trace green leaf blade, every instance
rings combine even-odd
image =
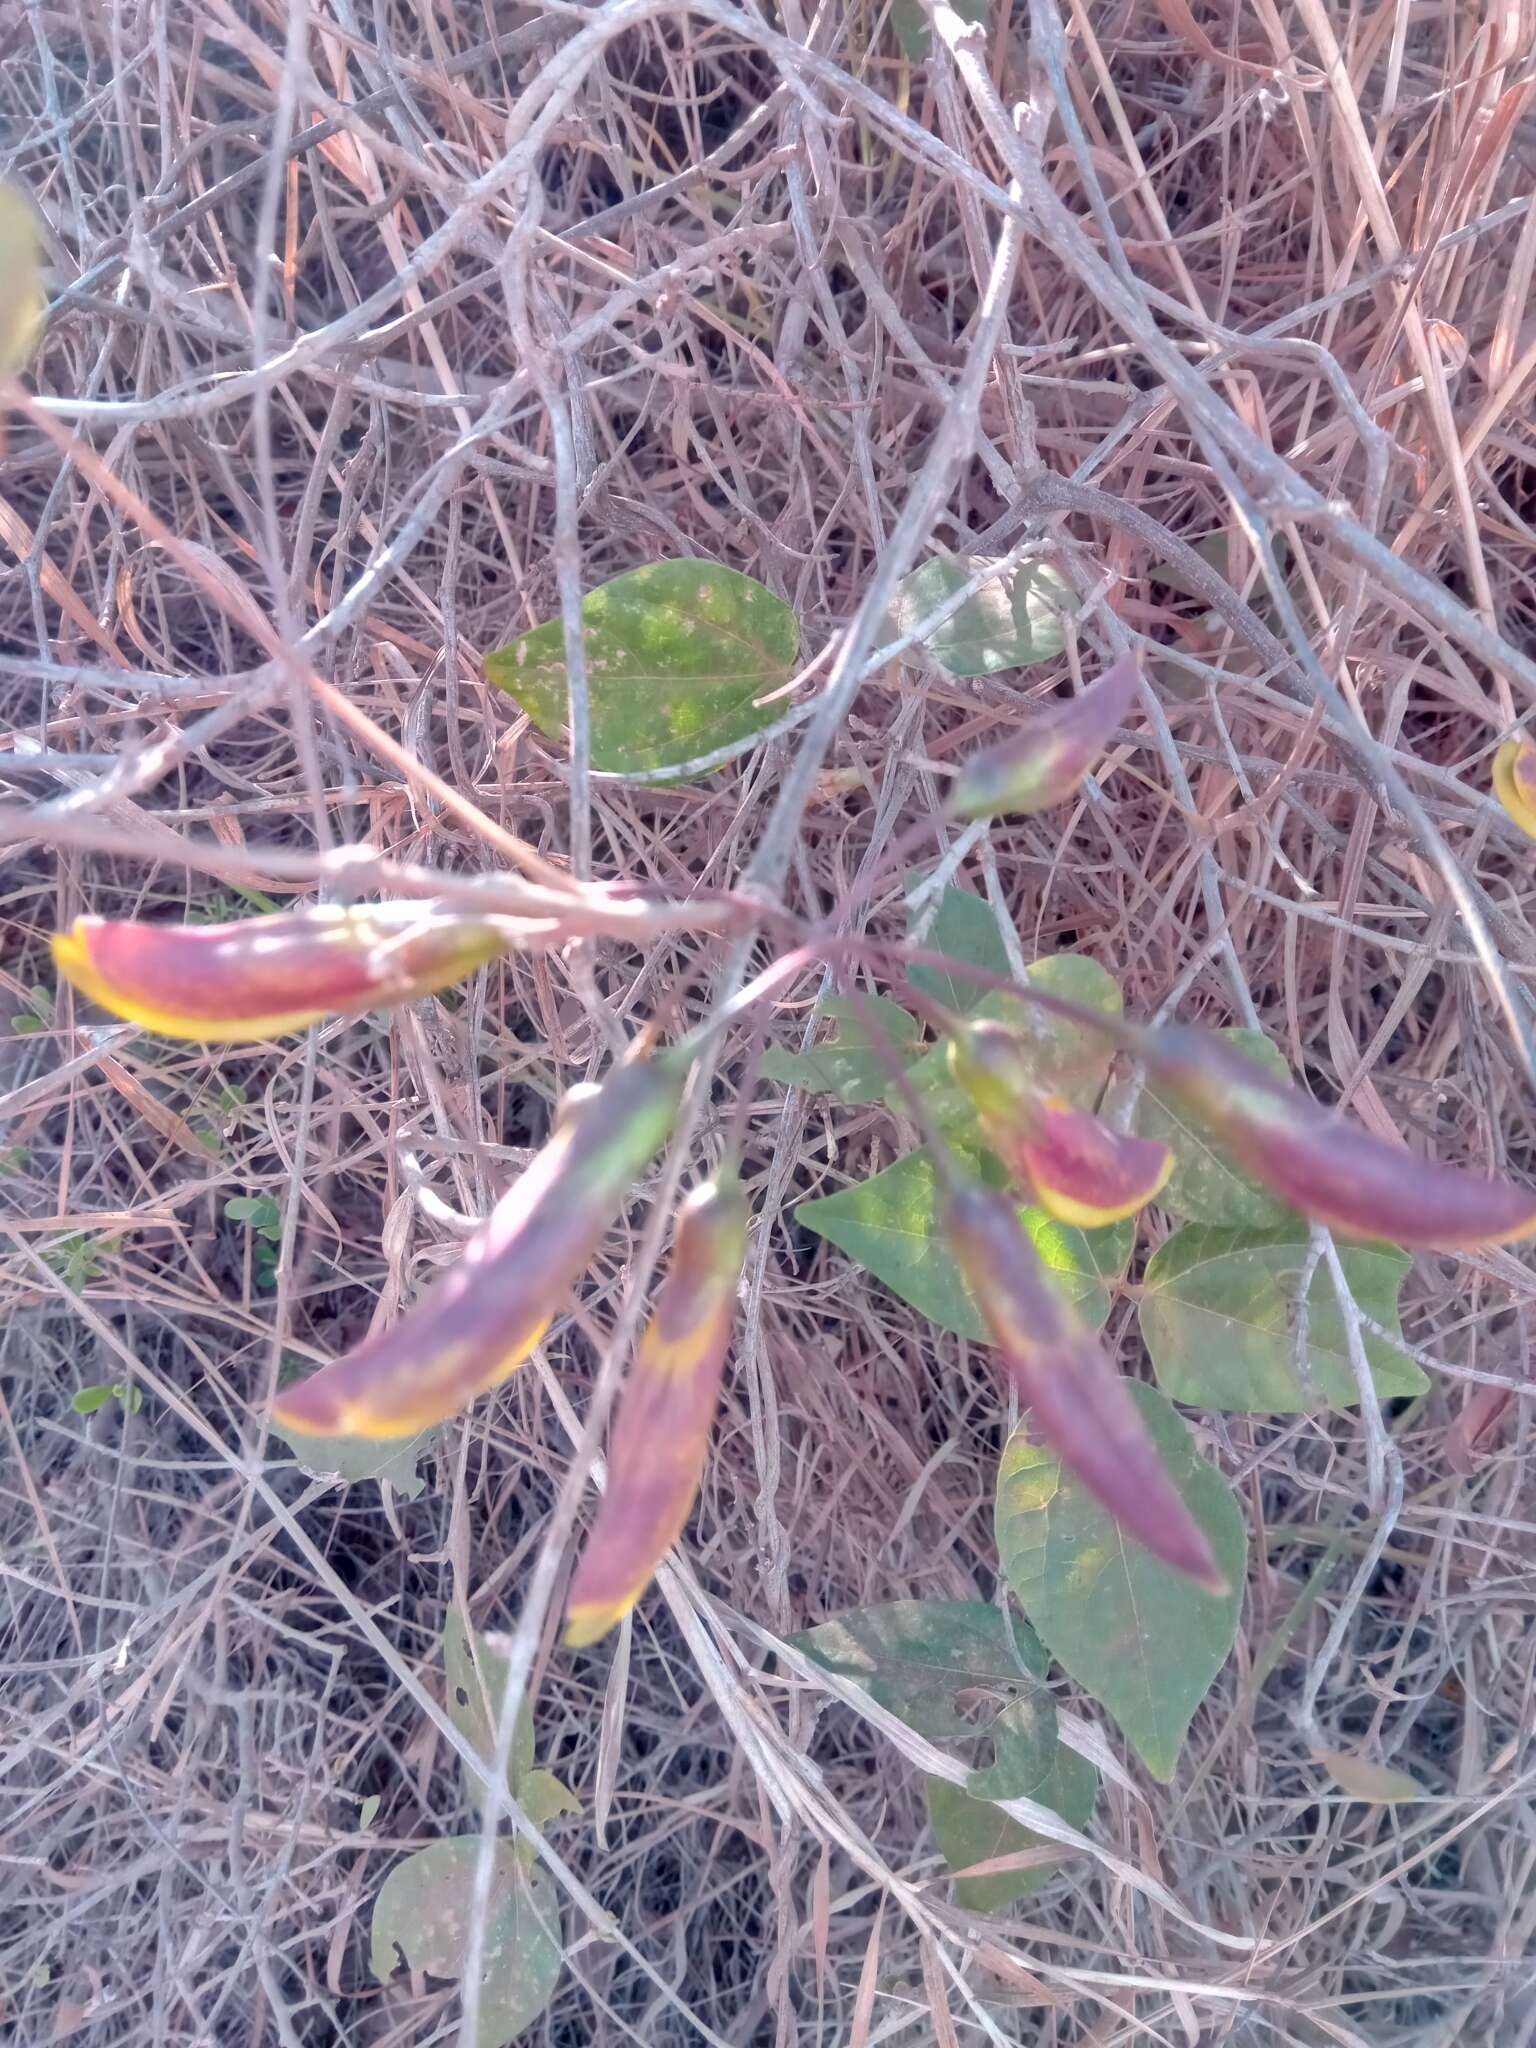
[[[384,1440],[345,1435],[321,1435],[284,1427],[273,1421],[268,1424],[272,1434],[288,1445],[299,1468],[313,1478],[338,1480],[348,1484],[370,1479],[387,1482],[408,1502],[422,1495],[426,1483],[418,1471],[419,1461],[430,1452],[438,1433],[434,1427],[406,1440]]]
[[[47,301],[42,282],[42,243],[37,217],[29,198],[14,183],[0,183],[0,376],[11,376],[26,368],[44,324]]]
[[[979,1692],[1006,1703],[1033,1693],[1046,1672],[1046,1656],[1032,1628],[1016,1621],[1010,1626],[997,1608],[983,1602],[906,1600],[872,1604],[821,1623],[788,1639],[809,1659],[857,1683],[872,1699],[931,1740],[961,1739],[986,1731],[974,1716],[960,1712],[959,1696]]]
[[[939,1224],[939,1181],[929,1153],[921,1148],[856,1186],[798,1204],[795,1219],[826,1239],[940,1327],[980,1344],[988,1339],[980,1312],[955,1263]],[[1037,1207],[1021,1207],[1019,1215],[1052,1279],[1092,1328],[1102,1327],[1134,1242],[1134,1219],[1087,1231],[1057,1222]]]
[[[1001,989],[976,994],[975,985],[932,969],[916,969],[911,977],[952,1008],[977,1020],[1007,1024],[1020,1042],[1022,1071],[1047,1093],[1059,1095],[1077,1107],[1091,1110],[1098,1104],[1115,1052],[1111,1042],[1078,1023]],[[951,1071],[948,1038],[923,1053],[908,1070],[907,1081],[923,1098],[930,1115],[952,1143],[977,1151],[983,1144],[976,1108]],[[1123,1013],[1123,998],[1115,981],[1098,963],[1085,955],[1061,954],[1043,957],[1027,969],[1031,986],[1115,1019]],[[893,1089],[886,1097],[894,1110],[904,1111],[905,1103]],[[980,900],[955,891],[964,903]],[[947,982],[953,994],[943,994],[939,982]],[[960,958],[953,945],[944,949]]]
[[[992,976],[1009,978],[1013,970],[993,906],[984,898],[953,885],[943,888],[935,914],[928,919],[929,899],[919,893],[922,876],[907,877],[909,935],[927,919],[920,945],[926,950],[946,956],[958,964],[975,966]],[[919,964],[912,967],[908,976],[912,984],[960,1015],[973,1011],[987,994],[985,985],[941,967]]]
[[[1290,1216],[1281,1226],[1260,1232],[1185,1225],[1160,1246],[1148,1263],[1139,1302],[1139,1323],[1161,1387],[1172,1399],[1192,1405],[1248,1413],[1287,1414],[1358,1405],[1346,1334],[1330,1274],[1325,1265],[1316,1265],[1308,1292],[1307,1353],[1312,1387],[1305,1388],[1297,1369],[1298,1290],[1309,1252],[1305,1221]],[[1398,1295],[1411,1263],[1407,1254],[1386,1244],[1340,1246],[1340,1262],[1358,1306],[1394,1335],[1400,1332]],[[1377,1392],[1384,1399],[1414,1396],[1428,1389],[1428,1377],[1409,1359],[1367,1331],[1363,1338]]]
[[[583,608],[592,765],[602,771],[629,775],[666,773],[725,746],[748,744],[783,708],[767,701],[793,677],[799,639],[797,623],[790,608],[754,579],[712,561],[686,559],[653,564],[618,575],[586,595]],[[485,658],[489,679],[512,695],[546,736],[558,739],[565,727],[569,704],[563,621],[556,617]]]
[[[1179,1492],[1208,1540],[1229,1585],[1226,1594],[1211,1595],[1155,1559],[1121,1529],[1047,1447],[1030,1438],[1027,1416],[1005,1448],[998,1477],[996,1531],[1003,1571],[1047,1649],[1111,1713],[1154,1777],[1170,1781],[1188,1725],[1235,1640],[1246,1557],[1244,1521],[1220,1474],[1198,1457],[1190,1432],[1164,1395],[1144,1384],[1128,1381],[1128,1389]]]
[[[972,678],[1051,660],[1064,649],[1067,623],[1077,609],[1072,593],[1058,573],[1041,562],[1025,562],[1003,570],[983,584],[923,642],[944,671],[955,677]],[[952,559],[932,558],[905,578],[887,617],[886,630],[890,639],[905,636],[977,574],[1005,558],[963,556]]]
[[[952,1870],[1049,1845],[1047,1840],[993,1805],[943,1778],[927,1777],[925,1787],[930,1826],[937,1846]],[[1009,1796],[1026,1797],[1051,1809],[1072,1827],[1082,1829],[1090,1818],[1097,1794],[1097,1774],[1087,1760],[1057,1741],[1049,1764],[1037,1779]],[[994,1914],[1051,1881],[1060,1859],[1021,1870],[955,1878],[954,1889],[957,1904],[968,1910]]]
[[[891,21],[902,54],[913,64],[922,64],[930,54],[932,37],[928,17],[921,0],[892,0]],[[956,0],[956,10],[964,21],[985,24],[991,11],[992,0]]]
[[[889,1082],[889,1059],[905,1067],[920,1043],[920,1028],[908,1012],[887,998],[867,995],[860,1000],[833,996],[818,1004],[818,1015],[834,1023],[832,1035],[803,1053],[772,1045],[764,1053],[759,1071],[765,1079],[815,1093],[833,1093],[852,1105],[880,1099]],[[885,1032],[885,1042],[878,1039],[877,1026]]]
[[[791,1644],[814,1662],[859,1686],[874,1702],[932,1741],[964,1745],[980,1738],[991,1744],[992,1762],[970,1772],[969,1791],[980,1800],[1033,1796],[1052,1771],[1058,1744],[1055,1706],[1045,1685],[1046,1655],[1031,1628],[983,1602],[909,1600],[880,1603],[851,1611],[790,1638]]]
[[[482,1956],[475,2048],[503,2048],[531,2025],[547,2007],[558,1981],[562,1960],[557,1898],[546,1873],[522,1868],[511,1841],[499,1841],[495,1850]],[[389,1873],[376,1900],[371,1922],[370,1965],[376,1980],[387,1983],[402,1958],[411,1967],[439,1977],[461,1979],[467,1956],[480,1848],[478,1836],[437,1841],[407,1857]]]

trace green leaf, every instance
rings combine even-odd
[[[504,2048],[537,2019],[551,2000],[560,1973],[562,1954],[557,1899],[552,1885],[543,1871],[523,1869],[509,1840],[496,1845],[482,1954],[482,1969],[475,2048]],[[469,1944],[480,1841],[476,1836],[434,1842],[395,1865],[380,1890],[372,1915],[370,1963],[374,1978],[386,1983],[397,1968],[397,1951],[410,1967],[441,1977],[461,1979]]]
[[[381,1795],[374,1793],[365,1797],[360,1806],[358,1820],[359,1831],[367,1831],[377,1817],[381,1804]]]
[[[448,1610],[441,1643],[446,1683],[446,1707],[453,1723],[482,1759],[488,1762],[494,1758],[498,1723],[506,1688],[507,1661],[484,1634],[468,1635],[455,1609]],[[526,1698],[520,1703],[508,1762],[507,1787],[534,1825],[541,1828],[562,1812],[579,1810],[579,1802],[559,1778],[547,1770],[535,1769],[535,1734],[531,1704]],[[477,1806],[482,1803],[480,1788],[466,1773],[467,1791]]]
[[[506,1686],[506,1664],[480,1632],[467,1632],[456,1608],[448,1609],[440,1642],[446,1682],[446,1707],[454,1726],[484,1761],[494,1758],[499,1717]],[[508,1787],[515,1797],[519,1778],[534,1765],[534,1737],[531,1706],[526,1698],[520,1703],[508,1768]]]
[[[1030,1795],[1028,1786],[1038,1782],[1050,1766],[1058,1744],[1056,1708],[1049,1691],[1042,1685],[1006,1704],[986,1732],[992,1741],[995,1757],[990,1764],[970,1770],[966,1785],[969,1796],[982,1800],[1008,1799]]]
[[[830,1092],[853,1104],[880,1099],[890,1078],[887,1060],[894,1056],[902,1066],[915,1051],[922,1035],[916,1022],[902,1007],[886,998],[867,996],[857,1003],[852,998],[832,996],[818,1005],[818,1014],[835,1022],[836,1029],[822,1043],[803,1053],[776,1046],[766,1049],[759,1069],[765,1079],[812,1092]],[[871,1019],[879,1019],[891,1046],[876,1051],[877,1038]]]
[[[1102,1091],[1115,1050],[1111,1040],[1066,1018],[1026,1002],[1018,1005],[1024,1014],[1020,1025],[1028,1050],[1028,1058],[1038,1082],[1082,1107],[1093,1107]],[[1122,1016],[1124,1006],[1122,992],[1112,977],[1099,963],[1084,955],[1061,953],[1040,958],[1027,970],[1030,983],[1039,990],[1112,1018]]]
[[[1164,1143],[1174,1155],[1174,1170],[1158,1198],[1160,1205],[1188,1221],[1214,1224],[1227,1229],[1263,1229],[1289,1220],[1293,1212],[1233,1163],[1207,1124],[1190,1112],[1158,1095],[1155,1081],[1149,1078],[1139,1097],[1133,1123],[1137,1135]],[[1257,1062],[1282,1082],[1290,1078],[1284,1056],[1266,1033],[1232,1026],[1214,1035]]]
[[[929,1776],[925,1781],[929,1821],[936,1843],[952,1870],[1048,1845],[1046,1840],[992,1805],[946,1780]],[[1082,1829],[1091,1815],[1097,1792],[1097,1775],[1087,1760],[1057,1741],[1040,1775],[1008,1796],[1026,1797],[1053,1810],[1071,1826]],[[1055,1872],[1056,1864],[955,1880],[956,1902],[967,1910],[995,1913],[1048,1882]]]
[[[942,891],[937,912],[919,943],[926,950],[942,954],[959,963],[977,966],[993,976],[1009,977],[1012,971],[996,915],[987,899],[949,885]],[[912,984],[957,1013],[968,1014],[976,1009],[987,993],[982,984],[940,968],[918,965],[909,970]],[[909,877],[907,885],[909,933],[930,908],[927,900],[912,903],[911,899],[920,877]]]
[[[1148,1262],[1139,1303],[1140,1326],[1160,1384],[1171,1398],[1190,1405],[1253,1413],[1292,1413],[1356,1405],[1358,1396],[1331,1274],[1319,1263],[1308,1291],[1307,1354],[1314,1389],[1307,1395],[1296,1370],[1297,1295],[1308,1252],[1306,1224],[1291,1218],[1269,1231],[1229,1231],[1188,1224],[1167,1240]],[[1359,1306],[1386,1329],[1399,1332],[1398,1294],[1411,1263],[1407,1253],[1387,1245],[1339,1246],[1340,1262]],[[1367,1332],[1363,1339],[1378,1392],[1384,1399],[1418,1395],[1430,1385],[1418,1365]]]
[[[764,702],[792,679],[799,633],[791,609],[754,579],[709,560],[689,559],[654,564],[618,575],[586,595],[583,606],[593,767],[620,774],[665,770],[752,736],[783,713],[783,703]],[[486,658],[488,677],[514,697],[546,736],[559,737],[569,713],[563,623],[556,617]]]
[[[424,1490],[425,1482],[418,1474],[418,1461],[431,1450],[437,1431],[429,1428],[409,1440],[383,1440],[346,1435],[317,1435],[290,1428],[271,1422],[271,1432],[289,1445],[301,1470],[315,1478],[340,1480],[349,1483],[373,1479],[388,1482],[405,1500],[416,1500]]]
[[[277,1201],[270,1193],[261,1195],[230,1198],[224,1206],[227,1220],[243,1224],[259,1235],[273,1242],[280,1242],[282,1231],[282,1213]]]
[[[1355,1753],[1343,1751],[1318,1751],[1316,1756],[1339,1786],[1353,1798],[1370,1803],[1389,1804],[1429,1797],[1420,1782],[1406,1771],[1374,1762]]]
[[[1078,609],[1071,590],[1056,572],[1039,561],[1016,565],[983,584],[925,642],[938,664],[955,677],[974,677],[1051,660],[1065,645],[1066,623]],[[949,560],[934,557],[905,578],[887,617],[887,634],[892,640],[908,633],[985,568],[1003,557],[964,556]]]
[[[962,1739],[986,1732],[1004,1705],[1034,1693],[1046,1674],[1046,1657],[1032,1629],[1016,1620],[1011,1627],[999,1609],[985,1602],[901,1600],[858,1608],[790,1637],[792,1645],[817,1664],[857,1683],[874,1701],[931,1741]],[[980,1693],[992,1706],[982,1720],[961,1710],[960,1699]]]
[[[1043,1684],[1046,1662],[1040,1643],[1026,1625],[1010,1621],[986,1602],[912,1601],[881,1603],[851,1611],[791,1638],[792,1645],[821,1666],[857,1683],[877,1703],[927,1739],[954,1743],[983,1738],[992,1745],[993,1762],[972,1772],[968,1782],[978,1798],[1034,1796],[1026,1789],[1046,1776],[1057,1745],[1055,1708]]]
[[[892,0],[891,22],[903,55],[913,64],[924,63],[931,52],[931,29],[928,15],[921,0]],[[956,0],[956,10],[965,21],[985,25],[991,9],[991,0]]]
[[[929,1153],[921,1148],[861,1183],[797,1205],[796,1220],[834,1244],[938,1326],[977,1342],[987,1341],[984,1323],[938,1225],[938,1180]],[[1093,1329],[1107,1319],[1114,1287],[1125,1269],[1135,1239],[1134,1219],[1087,1231],[1054,1221],[1040,1208],[1025,1206],[1018,1215],[1055,1283]]]
[[[1005,1448],[999,1472],[996,1521],[998,1550],[1005,1575],[1045,1645],[1075,1679],[1107,1708],[1155,1777],[1170,1781],[1189,1722],[1232,1646],[1240,1607],[1246,1550],[1244,1521],[1221,1475],[1197,1456],[1190,1432],[1163,1393],[1134,1380],[1126,1386],[1180,1493],[1208,1540],[1230,1589],[1220,1597],[1203,1591],[1129,1538],[1049,1448],[1030,1438],[1027,1415]]]
[[[580,1802],[572,1791],[551,1771],[536,1768],[523,1775],[517,1789],[517,1798],[526,1816],[535,1827],[543,1830],[549,1822],[562,1814],[580,1812]]]
[[[72,1398],[71,1405],[74,1412],[82,1416],[94,1414],[113,1398],[114,1388],[109,1384],[100,1384],[80,1389]]]

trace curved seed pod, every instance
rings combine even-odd
[[[1089,1114],[1055,1097],[1036,1103],[1008,1152],[999,1153],[1046,1212],[1058,1221],[1085,1229],[1106,1225],[1135,1214],[1158,1194],[1173,1170],[1173,1155],[1162,1143],[1117,1132]]]
[[[1163,1088],[1198,1112],[1239,1165],[1292,1207],[1350,1236],[1389,1240],[1408,1247],[1454,1249],[1510,1242],[1536,1233],[1536,1191],[1420,1158],[1363,1130],[1273,1079],[1265,1070],[1204,1032],[1182,1028],[1148,1035],[1143,1055]]]
[[[1137,663],[1127,654],[1076,697],[1034,713],[1017,736],[966,761],[952,784],[945,809],[955,819],[979,819],[1003,813],[1033,814],[1070,799],[1103,754],[1134,702],[1138,679]]]
[[[1006,1195],[969,1182],[944,1197],[944,1227],[955,1257],[1034,1428],[1127,1532],[1164,1562],[1214,1591],[1225,1588],[1210,1546],[1163,1465],[1119,1376],[1100,1345],[1048,1281]]]
[[[248,1042],[292,1032],[328,1015],[358,1014],[436,992],[508,948],[508,927],[485,917],[441,912],[421,902],[394,901],[366,906],[315,906],[245,920],[197,927],[81,917],[51,942],[58,971],[79,991],[120,1017],[165,1036],[203,1041]]]
[[[1520,734],[1504,742],[1495,755],[1492,772],[1492,784],[1494,793],[1510,818],[1529,837],[1536,840],[1536,742]]]
[[[683,1069],[659,1058],[621,1067],[558,1128],[470,1241],[461,1257],[418,1306],[394,1326],[280,1394],[273,1408],[278,1424],[318,1435],[348,1434],[383,1440],[411,1436],[451,1415],[503,1380],[525,1359],[593,1256],[635,1181],[667,1139],[680,1097]]]
[[[735,1313],[739,1280],[745,1254],[748,1213],[745,1195],[733,1179],[702,1184],[691,1193],[678,1215],[672,1261],[621,1397],[608,1453],[608,1483],[596,1521],[570,1588],[565,1643],[581,1648],[599,1639],[631,1609],[686,1523],[699,1487]]]
[[[982,1019],[950,1038],[949,1057],[952,1070],[975,1104],[988,1143],[1014,1178],[1054,1219],[1083,1228],[1101,1226],[1134,1214],[1161,1190],[1173,1168],[1172,1153],[1160,1143],[1119,1133],[1060,1097],[1047,1095],[1033,1081],[1021,1041],[1006,1025]]]

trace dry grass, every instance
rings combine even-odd
[[[1530,10],[1219,1],[1000,9],[988,42],[909,70],[877,5],[783,6],[776,31],[721,1],[550,9],[156,4],[0,11],[0,96],[11,166],[44,210],[55,309],[32,381],[50,407],[12,414],[0,466],[5,1005],[50,982],[41,934],[78,911],[206,916],[311,886],[351,843],[455,873],[505,863],[512,846],[676,892],[766,874],[795,912],[823,915],[869,872],[886,835],[935,809],[935,764],[1007,728],[1020,688],[892,669],[856,686],[818,767],[801,729],[689,788],[571,787],[563,762],[478,675],[478,655],[558,608],[560,561],[586,581],[676,552],[718,556],[786,596],[814,653],[855,617],[921,474],[943,495],[916,540],[958,545],[998,522],[1040,463],[1108,495],[1027,529],[1102,602],[1079,650],[1090,666],[1124,629],[1149,646],[1167,715],[1081,810],[1000,828],[961,868],[1016,921],[1026,954],[1080,948],[1118,974],[1134,1009],[1265,1023],[1315,1090],[1442,1156],[1532,1175],[1532,1092],[1506,1006],[1527,1020],[1536,949],[1528,852],[1485,799],[1487,761],[1536,679],[1529,291],[1536,249]],[[1360,1556],[1367,1443],[1357,1419],[1215,1421],[1209,1447],[1238,1485],[1258,1541],[1239,1647],[1198,1719],[1174,1789],[1105,1787],[1093,1832],[1143,1883],[1080,1859],[987,1937],[949,1907],[914,1771],[881,1730],[773,1666],[760,1637],[871,1598],[992,1593],[991,1479],[1004,1419],[989,1370],[794,1226],[790,1204],[885,1163],[902,1142],[886,1111],[757,1096],[749,1129],[762,1263],[686,1565],[638,1616],[628,1659],[537,1650],[539,1745],[585,1801],[559,1829],[570,1968],[535,2041],[1526,2044],[1535,2039],[1532,1500],[1524,1476],[1529,1268],[1511,1256],[1418,1262],[1408,1330],[1437,1362],[1433,1395],[1392,1419],[1406,1501],[1319,1693],[1322,1731],[1412,1769],[1432,1796],[1396,1809],[1343,1801],[1308,1757],[1293,1714],[1350,1574],[1329,1562],[1309,1613],[1284,1627],[1334,1531]],[[367,1976],[368,1905],[399,1849],[471,1822],[428,1694],[448,1603],[510,1628],[531,1582],[570,1451],[558,1391],[582,1409],[622,1287],[621,1244],[536,1371],[448,1432],[414,1503],[249,1464],[282,1360],[327,1356],[414,1293],[455,1242],[418,1204],[404,1154],[448,1202],[479,1211],[546,1127],[551,1099],[664,1004],[701,1014],[726,983],[710,943],[498,968],[461,1008],[337,1026],[253,1058],[85,1029],[63,997],[43,1028],[0,1036],[5,1721],[0,2002],[18,2041],[414,2043],[453,2037],[450,1993]],[[1192,544],[1284,634],[1237,507],[1280,538],[1312,668],[1278,667],[1168,570],[1162,530]],[[980,308],[1013,175],[1026,227],[995,350]],[[275,1278],[225,1201],[273,1193],[287,1233]],[[965,363],[985,372],[974,453],[945,477]],[[76,1387],[129,1375],[144,1407],[72,1416]],[[751,1048],[731,1039],[698,1143],[730,1109]],[[988,121],[988,74],[1005,104],[1034,95],[1015,146]],[[777,1007],[775,1033],[797,1038],[817,989],[808,976]],[[900,932],[894,874],[854,922]],[[1330,691],[1375,738],[1324,729]],[[395,740],[462,802],[402,775]],[[1110,1324],[1140,1370],[1128,1301]]]

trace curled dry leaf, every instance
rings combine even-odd
[[[1322,1750],[1314,1753],[1337,1785],[1351,1797],[1368,1803],[1389,1804],[1428,1797],[1424,1788],[1409,1772],[1375,1762],[1354,1752]]]

